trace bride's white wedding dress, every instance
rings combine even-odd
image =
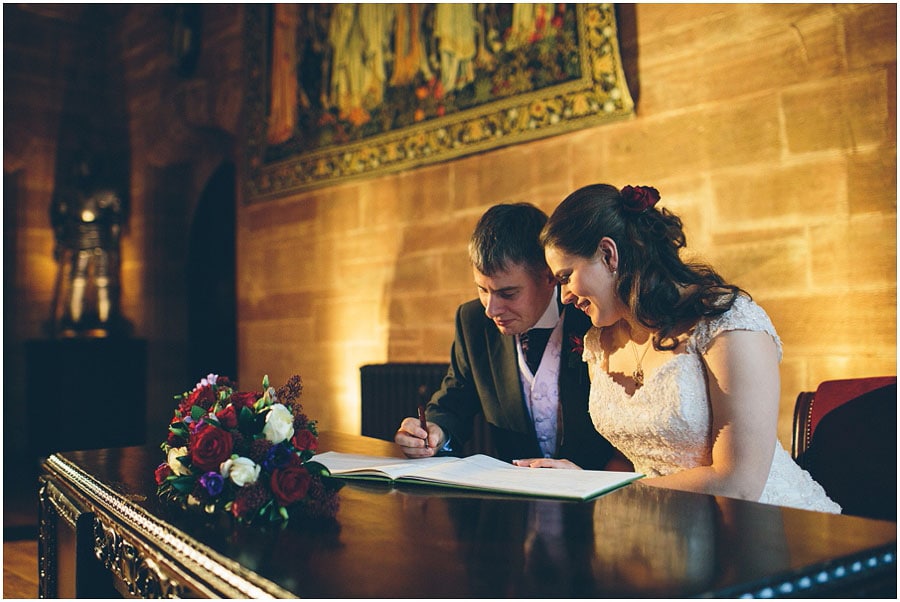
[[[599,329],[591,328],[585,336],[584,360],[588,363],[592,382],[589,406],[595,428],[634,464],[634,469],[648,477],[661,476],[712,463],[711,408],[707,393],[705,367],[700,356],[719,333],[732,330],[762,331],[770,334],[776,342],[780,361],[782,344],[764,309],[742,294],[724,315],[700,321],[688,339],[684,349],[646,378],[643,386],[632,397],[604,371],[604,353],[600,346]],[[839,514],[841,508],[827,496],[823,488],[795,463],[783,446],[776,439],[774,456],[766,485],[759,501],[764,503]]]

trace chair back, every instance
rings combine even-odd
[[[896,521],[897,399],[896,376],[824,381],[815,392],[803,392],[798,395],[794,413],[792,455],[799,465],[808,471],[825,489],[831,498],[842,506],[844,513]]]
[[[815,392],[801,392],[796,400],[793,421],[792,458],[796,460],[805,452],[811,441],[816,428],[823,417],[836,408],[871,391],[892,385],[896,385],[897,380],[896,376],[884,376],[824,381],[820,384]]]

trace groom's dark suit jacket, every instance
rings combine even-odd
[[[440,390],[435,393],[427,407],[427,419],[441,426],[450,438],[451,451],[459,453],[472,432],[474,416],[482,411],[489,426],[498,455],[502,460],[542,457],[534,427],[527,410],[519,374],[514,336],[502,335],[492,321],[488,319],[480,302],[476,299],[459,306],[456,317],[456,330],[449,367]],[[588,410],[589,381],[586,364],[580,360],[584,334],[590,326],[590,319],[580,311],[568,306],[562,315],[564,319],[559,387],[562,421],[557,458],[569,459],[585,469],[603,469],[613,454],[613,447],[594,429]]]

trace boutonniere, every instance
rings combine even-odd
[[[569,338],[570,347],[570,351],[568,359],[569,367],[572,368],[577,368],[583,363],[582,354],[583,356],[584,347],[583,338],[572,333]]]

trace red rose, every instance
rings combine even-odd
[[[274,471],[271,477],[271,487],[273,495],[278,502],[283,506],[287,506],[301,500],[305,497],[310,485],[311,477],[309,473],[305,467],[292,463],[285,467]]]
[[[232,453],[233,443],[232,435],[227,431],[209,424],[205,424],[191,433],[189,446],[192,465],[196,468],[205,471],[218,471],[221,463],[228,459]]]
[[[245,407],[252,408],[256,401],[262,396],[262,392],[235,392],[230,396],[230,401],[236,411],[240,411],[241,408]]]
[[[297,450],[302,451],[310,450],[314,451],[317,450],[317,438],[313,433],[305,429],[296,431],[291,441],[292,444]]]
[[[238,423],[237,418],[236,410],[233,405],[229,405],[215,414],[220,422],[225,428],[230,429],[236,428]]]
[[[161,463],[156,469],[154,473],[155,478],[157,485],[162,485],[165,481],[168,476],[172,474],[172,470],[170,466],[166,463]]]
[[[190,392],[187,397],[183,399],[179,406],[179,410],[184,417],[191,415],[191,407],[197,405],[208,411],[212,407],[216,400],[216,396],[211,385],[206,385]]]
[[[194,405],[198,405],[206,409],[210,409],[216,400],[216,394],[211,385],[206,385],[192,392],[192,397],[195,397]]]
[[[660,194],[655,188],[647,186],[625,186],[621,192],[624,207],[628,212],[640,213],[655,205],[660,199]]]

